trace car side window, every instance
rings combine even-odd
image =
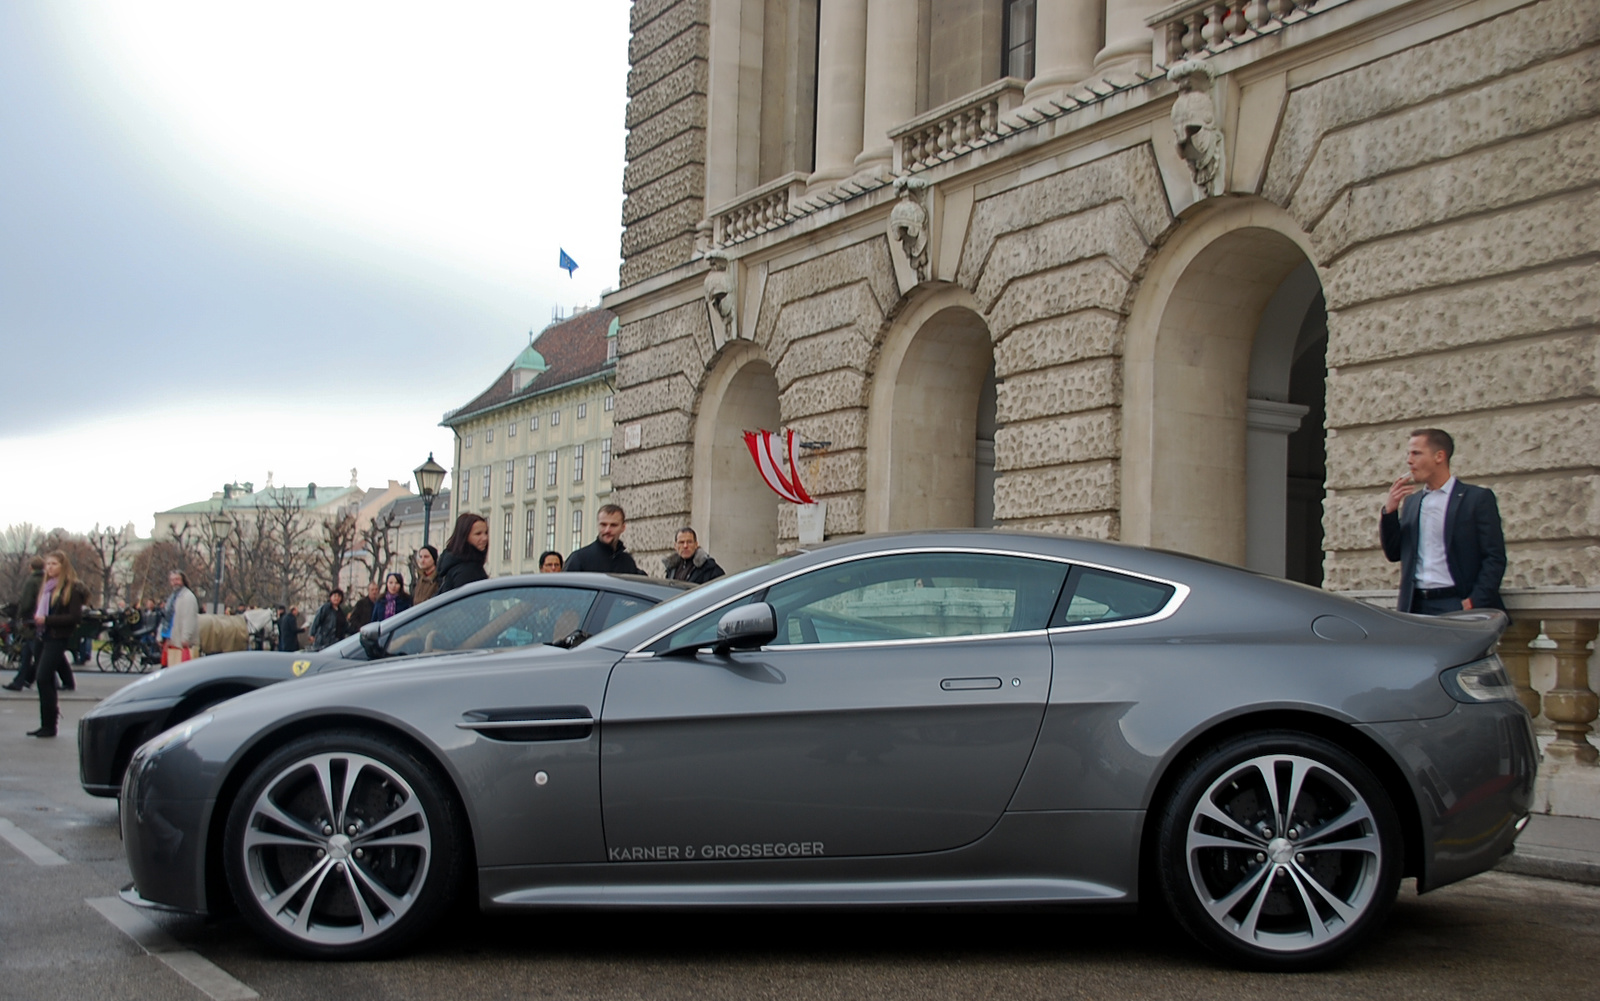
[[[610,602],[596,631],[601,631],[636,615],[653,605],[649,600],[618,594],[612,594]]]
[[[1146,617],[1154,614],[1164,607],[1175,591],[1173,586],[1111,572],[1078,567],[1073,574],[1070,599],[1063,604],[1051,626],[1055,627],[1119,621]]]
[[[715,640],[718,622],[728,611],[760,599],[762,593],[758,591],[727,604],[720,606],[692,620],[646,648],[648,652],[657,653],[682,647],[691,644],[706,644]]]
[[[517,647],[552,642],[580,628],[598,593],[590,589],[561,587],[528,587],[485,590],[452,601],[404,623],[391,634],[386,649],[391,656],[444,651]]]
[[[1044,629],[1060,594],[1069,567],[1061,563],[1002,555],[963,553],[915,553],[869,558],[824,568],[771,586],[765,600],[774,607],[779,631],[773,645],[870,642],[883,640],[971,636]]]

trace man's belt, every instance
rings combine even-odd
[[[1421,599],[1428,600],[1452,598],[1460,597],[1458,586],[1426,589],[1420,588],[1414,590],[1414,596]]]

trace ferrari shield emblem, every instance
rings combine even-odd
[[[306,660],[297,660],[292,663],[291,667],[293,674],[297,677],[301,676],[310,668],[310,661]]]

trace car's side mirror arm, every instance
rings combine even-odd
[[[362,626],[359,631],[360,644],[368,660],[377,660],[386,657],[387,653],[381,635],[381,622],[371,622]]]

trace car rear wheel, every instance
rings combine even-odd
[[[1204,945],[1236,962],[1262,969],[1295,970],[1327,965],[1345,955],[1382,922],[1396,896],[1402,863],[1398,821],[1381,784],[1360,761],[1334,743],[1302,733],[1276,731],[1238,737],[1205,753],[1179,780],[1160,820],[1158,870],[1162,891],[1175,918]]]
[[[458,849],[464,829],[452,800],[429,768],[403,747],[368,734],[332,732],[298,739],[267,759],[253,771],[231,808],[224,848],[228,881],[243,916],[262,935],[293,952],[320,958],[358,958],[392,952],[424,931],[450,906],[462,877]]]

